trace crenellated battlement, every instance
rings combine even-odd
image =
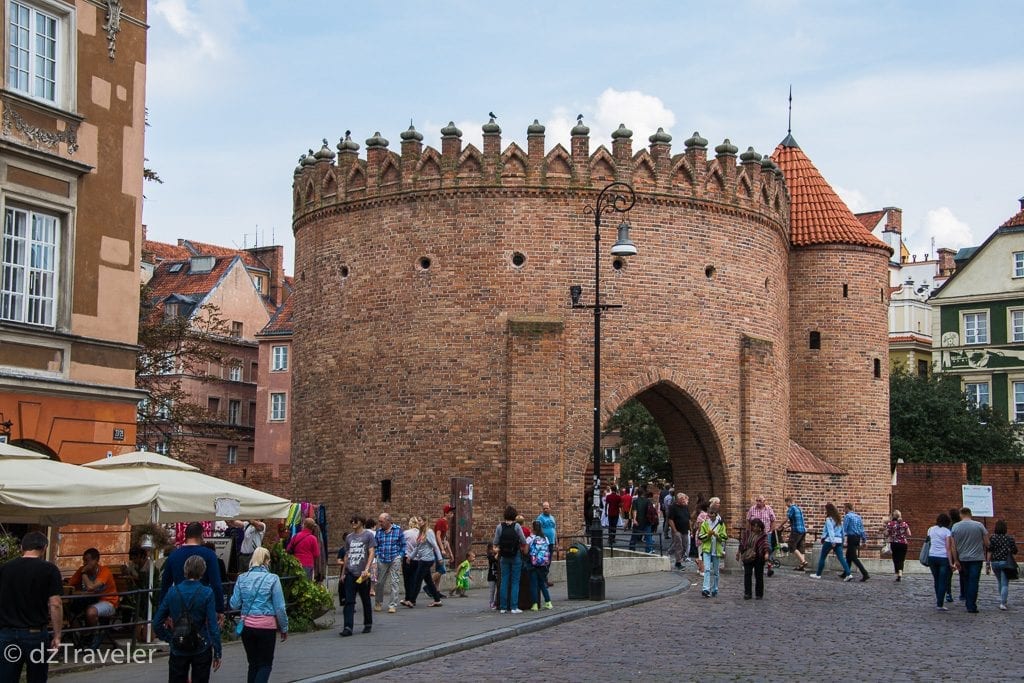
[[[325,138],[322,148],[302,156],[293,174],[293,224],[298,224],[303,217],[325,207],[413,193],[471,189],[598,190],[611,181],[628,181],[639,194],[713,201],[767,214],[788,224],[788,195],[780,168],[750,147],[742,154],[727,138],[708,155],[708,142],[696,132],[683,143],[685,152],[671,154],[672,137],[661,128],[648,138],[649,145],[634,152],[632,134],[623,124],[612,133],[611,149],[602,144],[591,152],[590,130],[581,119],[571,132],[570,149],[560,144],[545,149],[545,127],[536,120],[527,129],[527,149],[513,142],[502,150],[501,129],[492,117],[483,127],[483,150],[471,144],[463,145],[462,132],[451,122],[441,130],[441,151],[423,144],[423,135],[412,126],[401,133],[400,154],[392,150],[379,132],[365,141],[365,158],[348,130],[333,151]]]

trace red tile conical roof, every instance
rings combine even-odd
[[[865,228],[836,193],[790,135],[776,148],[771,158],[783,171],[791,199],[790,212],[790,238],[793,246],[839,243],[882,248],[892,253],[891,248]]]

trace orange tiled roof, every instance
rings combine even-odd
[[[240,257],[247,268],[252,268],[266,270],[270,270],[261,260],[246,250],[240,250],[192,240],[182,240],[184,246],[188,249],[195,255],[229,256],[237,255]]]
[[[268,335],[284,335],[293,333],[292,319],[293,315],[293,301],[294,297],[289,297],[274,314],[266,326],[260,331],[259,336]]]
[[[783,172],[791,197],[790,220],[790,238],[793,246],[840,243],[882,248],[891,254],[891,248],[865,228],[839,197],[790,135],[774,151],[772,158]]]
[[[1024,226],[1024,206],[1022,206],[1021,210],[1016,214],[1003,223],[1000,227],[1015,227]]]
[[[890,336],[888,340],[890,344],[895,343],[901,343],[916,342],[926,344],[930,346],[932,345],[932,339],[923,335],[918,335],[911,333],[913,334]]]
[[[847,472],[835,466],[828,463],[816,456],[809,450],[790,439],[789,457],[786,471],[793,472],[838,475],[847,474]]]
[[[873,231],[877,226],[879,222],[885,214],[885,210],[881,210],[875,211],[854,214],[855,218],[869,231]]]
[[[147,298],[143,303],[153,306],[150,317],[162,315],[164,299],[172,295],[179,295],[199,300],[212,291],[228,271],[235,259],[234,255],[228,257],[216,257],[214,265],[210,272],[191,274],[191,264],[189,260],[164,261],[158,264],[146,288],[145,294]],[[176,266],[180,266],[175,273],[171,271]]]
[[[143,245],[143,252],[148,252],[153,254],[157,263],[166,260],[175,260],[188,259],[191,255],[187,249],[179,245],[175,245],[151,240],[144,240]]]

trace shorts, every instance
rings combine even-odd
[[[114,606],[109,602],[101,600],[92,605],[95,609],[98,616],[102,618],[113,617],[116,611]]]
[[[791,531],[788,540],[788,548],[790,552],[797,551],[803,552],[804,549],[806,533]]]

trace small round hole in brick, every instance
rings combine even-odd
[[[432,264],[432,259],[426,256],[424,256],[419,259],[418,264],[420,270],[426,271],[430,269]]]
[[[612,262],[612,268],[617,271],[623,270],[625,264],[624,260],[620,258],[615,258]]]
[[[340,275],[343,279],[348,277],[350,272],[348,266],[346,265],[342,265],[339,270],[340,274]]]
[[[514,252],[511,258],[512,265],[516,267],[521,267],[525,264],[526,260],[526,255],[520,252]]]
[[[717,271],[714,265],[707,265],[704,270],[705,275],[707,279],[713,279],[716,275]]]

